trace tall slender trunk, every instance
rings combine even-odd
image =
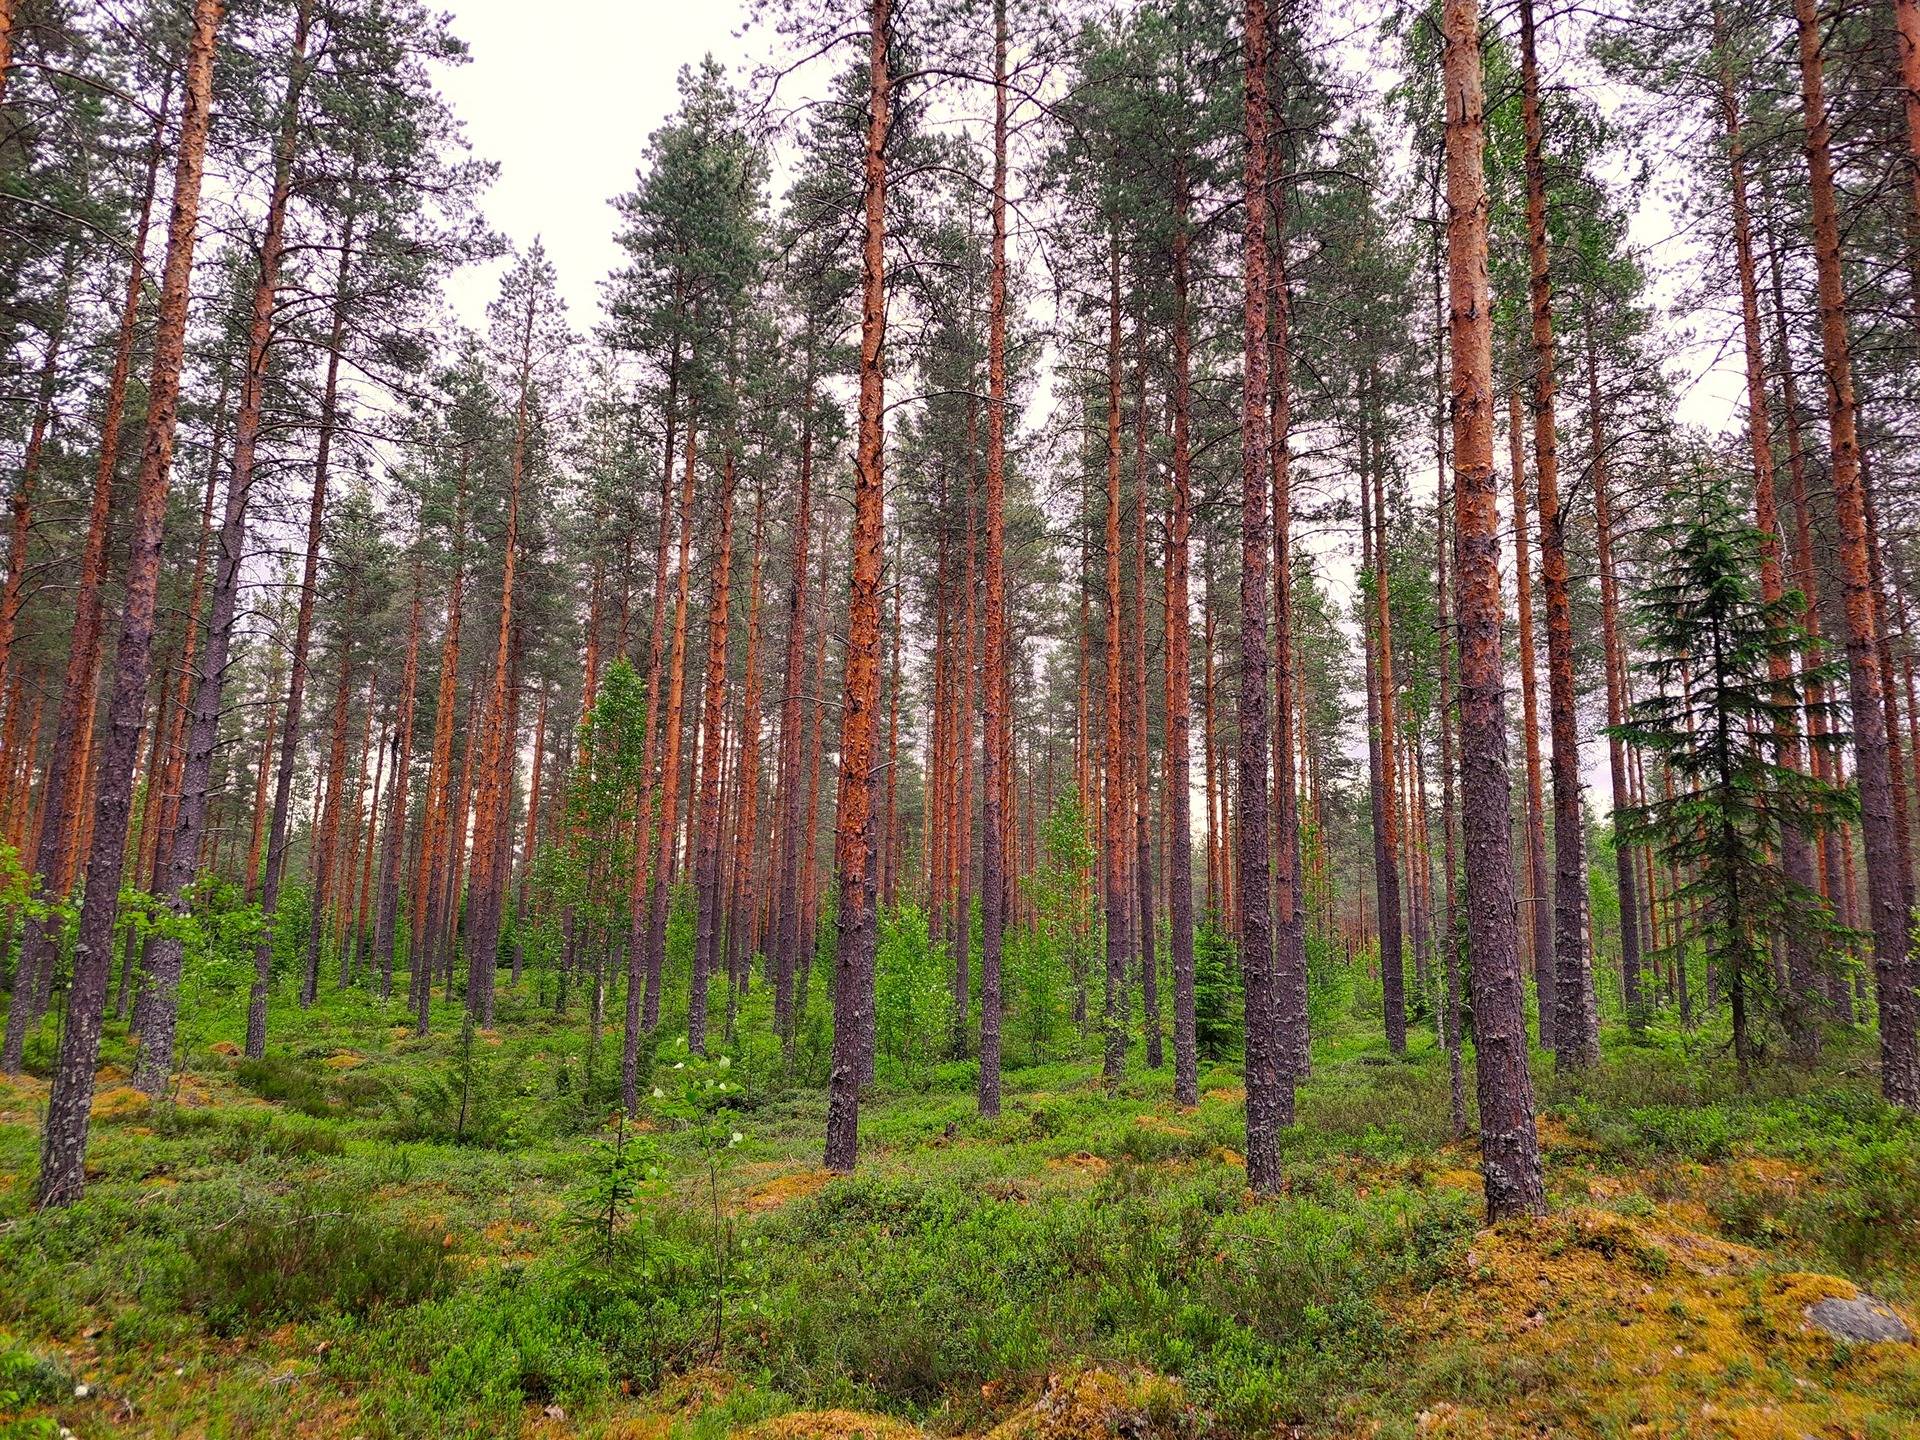
[[[446,911],[444,894],[450,863],[454,801],[452,747],[457,700],[465,537],[465,508],[468,459],[463,455],[456,491],[452,550],[453,566],[449,581],[436,701],[435,722],[423,810],[424,839],[410,931],[410,997],[415,1007],[417,1034],[427,1034],[432,987]]]
[[[1361,445],[1362,528],[1369,528],[1372,627],[1370,672],[1373,695],[1369,711],[1375,873],[1384,1030],[1390,1051],[1404,1053],[1407,1041],[1400,868],[1399,801],[1395,780],[1398,733],[1395,711],[1395,682],[1391,636],[1390,584],[1385,511],[1383,421],[1376,363],[1370,364],[1361,401]]]
[[[775,1018],[785,1052],[792,1054],[794,982],[801,963],[801,910],[800,869],[803,702],[807,622],[807,587],[813,455],[813,349],[809,332],[798,473],[790,555],[789,595],[780,724],[780,755],[781,795],[776,822],[780,851],[780,874],[775,971]]]
[[[1520,0],[1531,331],[1534,371],[1533,419],[1539,514],[1542,584],[1546,605],[1549,693],[1550,767],[1554,815],[1555,1053],[1560,1064],[1579,1068],[1598,1059],[1597,1015],[1584,927],[1586,884],[1580,766],[1564,514],[1560,503],[1554,403],[1557,387],[1547,229],[1544,142],[1532,0]]]
[[[976,589],[979,582],[976,549],[978,536],[975,515],[976,401],[970,396],[967,403],[966,437],[968,460],[962,510],[965,550],[962,602],[965,612],[963,624],[962,695],[959,722],[958,812],[955,903],[953,922],[955,1055],[963,1058],[969,1049],[971,912],[973,903],[974,765],[975,687],[980,629]]]
[[[1441,779],[1441,817],[1443,850],[1442,937],[1443,982],[1439,1028],[1448,1063],[1450,1128],[1456,1139],[1465,1136],[1468,1127],[1462,1049],[1461,972],[1456,903],[1457,846],[1456,833],[1454,724],[1456,719],[1454,673],[1457,636],[1450,593],[1449,497],[1444,483],[1437,483],[1435,540],[1436,614],[1440,640],[1436,667]],[[1440,224],[1433,229],[1433,281],[1436,330],[1434,440],[1437,478],[1447,473],[1448,386],[1446,369],[1448,330]]]
[[[293,775],[303,728],[303,705],[331,451],[337,418],[339,362],[350,300],[347,284],[351,247],[343,244],[340,255],[319,420],[313,488],[309,506],[306,549],[286,702],[283,708],[281,751],[259,903],[266,920],[254,955],[255,971],[249,999],[245,1053],[251,1059],[264,1055],[268,995],[274,946],[273,935],[286,859]],[[312,0],[301,0],[296,12],[293,50],[295,67],[304,65]]]
[[[1484,1187],[1490,1220],[1543,1213],[1546,1207],[1527,1058],[1523,983],[1519,964],[1509,832],[1510,793],[1501,637],[1498,504],[1493,465],[1492,329],[1487,269],[1488,199],[1484,172],[1485,118],[1478,0],[1445,0],[1442,13],[1442,66],[1447,180],[1448,308],[1459,617],[1462,804],[1472,1004]]]
[[[636,814],[633,871],[630,883],[624,1007],[623,1070],[623,1101],[630,1113],[638,1104],[629,1075],[637,1073],[637,1049],[642,1018],[641,995],[647,972],[651,887],[660,882],[649,827],[657,822],[655,804],[659,791],[658,765],[662,751],[660,686],[665,647],[669,548],[674,532],[674,489],[679,391],[682,363],[680,333],[677,325],[668,363],[664,413],[665,431],[661,465],[658,532],[655,556],[654,589],[646,681],[646,719],[641,782]],[[624,653],[627,621],[627,566],[623,563],[620,645]],[[686,422],[690,469],[697,428],[697,411],[691,406]],[[672,307],[677,319],[684,303],[682,280],[675,276]],[[625,1060],[629,1051],[636,1056],[634,1065]]]
[[[874,926],[866,883],[879,638],[879,588],[884,539],[884,395],[886,147],[892,108],[889,42],[892,0],[869,0],[869,92],[864,167],[864,222],[854,518],[835,861],[839,888],[834,1028],[825,1155],[827,1169],[851,1172],[857,1157],[859,1088],[865,1015],[872,1007],[872,972],[862,964]]]
[[[372,942],[373,956],[381,968],[380,999],[391,999],[396,933],[408,808],[413,734],[418,683],[418,658],[423,625],[424,601],[419,538],[416,534],[407,640],[398,695],[398,705],[393,734],[393,762]]]
[[[1114,229],[1108,236],[1109,262],[1106,435],[1104,663],[1102,771],[1102,867],[1105,926],[1104,1075],[1109,1089],[1117,1086],[1124,1073],[1127,1038],[1127,923],[1125,834],[1128,811],[1122,717],[1123,620],[1121,607],[1120,515],[1121,505],[1121,378],[1120,269],[1118,232]]]
[[[215,36],[221,13],[220,0],[196,0],[169,226],[169,236],[148,391],[147,420],[132,523],[132,539],[108,718],[108,743],[99,768],[94,829],[67,1018],[49,1094],[36,1196],[39,1206],[67,1205],[79,1198],[85,1186],[84,1157],[127,834],[134,765],[145,706],[162,536],[182,367],[209,116]]]
[[[1624,721],[1626,657],[1618,626],[1618,587],[1613,558],[1613,520],[1593,313],[1590,301],[1586,322],[1589,440],[1597,535],[1597,554],[1602,607],[1602,632],[1608,726],[1608,751],[1612,806],[1616,826],[1613,843],[1620,912],[1621,978],[1629,1027],[1637,1031],[1644,1025],[1647,1007],[1642,989],[1639,925],[1640,904],[1633,850],[1618,833],[1619,817],[1633,805],[1626,767],[1625,746],[1612,729]]]
[[[1920,1061],[1916,1060],[1908,891],[1899,856],[1882,689],[1886,681],[1879,664],[1865,495],[1862,480],[1850,338],[1840,246],[1840,219],[1830,151],[1831,128],[1824,88],[1822,37],[1815,0],[1795,0],[1805,147],[1808,164],[1829,430],[1829,464],[1837,535],[1834,559],[1844,594],[1850,702],[1879,1008],[1883,1092],[1891,1103],[1920,1109]]]
[[[667,919],[671,892],[680,777],[689,577],[698,429],[695,415],[689,414],[686,426],[686,450],[678,517],[678,560],[666,711],[664,715],[655,850],[651,877],[644,951],[645,987],[637,1009],[630,981],[623,1065],[623,1095],[630,1113],[638,1106],[629,1075],[636,1074],[639,1029],[652,1030],[658,1023]],[[637,1056],[633,1064],[627,1061],[628,1052]]]
[[[504,900],[496,855],[509,850],[511,781],[517,738],[512,720],[517,714],[517,696],[511,686],[521,499],[524,485],[530,424],[534,334],[539,293],[530,286],[521,326],[515,428],[510,458],[505,534],[503,538],[500,610],[489,693],[484,707],[474,831],[476,856],[469,886],[468,1007],[480,1029],[493,1027],[498,943]]]
[[[1293,1081],[1306,1081],[1311,1070],[1298,782],[1292,736],[1292,718],[1296,705],[1291,582],[1292,299],[1287,246],[1287,154],[1284,138],[1275,144],[1276,185],[1270,205],[1275,246],[1269,258],[1269,393],[1273,550],[1274,676],[1273,828],[1274,959],[1279,1042]],[[1283,98],[1273,95],[1274,124],[1284,131]]]
[[[1006,336],[1007,36],[1006,0],[994,0],[994,153],[989,291],[984,670],[985,674],[981,1020],[978,1104],[980,1114],[991,1119],[1000,1113],[1001,1059],[1001,972],[1005,894],[1002,792],[1009,776],[1006,611],[1004,537],[1005,518]]]
[[[355,621],[358,597],[357,576],[349,580],[339,621],[336,688],[329,731],[329,747],[321,812],[313,843],[313,879],[309,909],[309,923],[299,1001],[304,1009],[316,1000],[321,943],[333,896],[334,873],[342,801],[346,786],[346,765],[351,697],[354,678]]]
[[[549,698],[547,687],[542,683],[536,711],[534,747],[525,810],[520,872],[515,907],[515,942],[512,954],[512,982],[518,984],[523,963],[524,946],[521,941],[530,913],[532,877],[540,836],[542,780],[546,759],[546,721]]]
[[[720,925],[719,861],[721,836],[722,763],[729,634],[730,588],[733,540],[733,502],[737,471],[731,436],[723,458],[718,520],[717,561],[713,570],[707,626],[707,652],[701,725],[704,738],[697,810],[695,870],[696,906],[696,941],[689,1001],[688,1042],[693,1053],[704,1053],[708,1004],[708,985],[713,970]]]
[[[1517,608],[1517,642],[1522,698],[1522,733],[1525,759],[1528,946],[1535,982],[1540,1047],[1554,1049],[1555,975],[1544,816],[1544,788],[1537,692],[1537,652],[1534,627],[1532,565],[1528,518],[1531,504],[1526,483],[1520,394],[1517,387],[1508,390],[1507,403]]]
[[[765,487],[756,483],[752,549],[748,586],[747,642],[738,752],[738,801],[734,828],[735,840],[726,935],[730,1017],[733,1003],[731,996],[746,986],[754,944],[753,928],[754,848],[757,837],[760,760],[761,681],[759,656],[761,625],[762,569],[765,510]]]
[[[1268,590],[1270,460],[1268,350],[1268,178],[1271,111],[1268,92],[1269,18],[1266,0],[1245,0],[1243,44],[1244,80],[1243,374],[1240,533],[1240,670],[1238,684],[1236,884],[1239,896],[1239,932],[1245,997],[1246,1160],[1249,1183],[1257,1194],[1275,1193],[1279,1186],[1278,1131],[1293,1122],[1293,1057],[1287,1053],[1281,1023],[1280,978],[1275,964],[1272,901],[1272,837],[1267,805],[1269,713]]]
[[[1753,460],[1755,525],[1762,535],[1761,584],[1763,598],[1771,605],[1779,603],[1785,592],[1775,480],[1776,475],[1765,368],[1765,352],[1747,187],[1741,116],[1731,57],[1722,54],[1718,68],[1741,308],[1743,351],[1747,388],[1749,441]],[[1784,1008],[1790,1048],[1801,1061],[1812,1060],[1819,1039],[1810,1010],[1814,990],[1813,961],[1804,932],[1795,929],[1784,937],[1788,973]],[[1781,857],[1787,877],[1806,892],[1813,891],[1814,873],[1810,838],[1798,827],[1786,826],[1781,833]],[[1797,725],[1783,715],[1775,730],[1777,763],[1797,772],[1804,767]],[[1791,662],[1784,648],[1769,653],[1769,670],[1784,711],[1792,706]],[[1724,19],[1717,4],[1713,13],[1717,41],[1724,39]],[[1590,385],[1592,361],[1591,323],[1589,319]],[[1593,409],[1598,426],[1597,391]]]
[[[1172,269],[1173,301],[1173,408],[1165,660],[1166,674],[1166,738],[1164,804],[1168,836],[1169,942],[1174,984],[1173,1027],[1176,1105],[1198,1105],[1196,1009],[1193,940],[1190,791],[1191,701],[1189,555],[1192,500],[1191,456],[1190,201],[1187,165],[1183,157],[1176,159]],[[1211,757],[1206,767],[1211,800]]]
[[[104,625],[103,593],[108,563],[109,529],[128,385],[146,277],[145,260],[171,93],[171,78],[165,84],[148,145],[147,164],[100,428],[100,438],[65,671],[42,785],[32,873],[41,879],[43,895],[65,897],[71,885],[83,781],[93,724],[99,652]],[[58,938],[40,918],[30,916],[24,927],[13,998],[0,1051],[0,1074],[18,1074],[27,1028],[41,1018],[37,998],[51,978]],[[17,509],[11,564],[24,561],[26,536]]]

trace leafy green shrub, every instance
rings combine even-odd
[[[269,1115],[242,1114],[219,1117],[213,1128],[215,1137],[211,1148],[214,1158],[241,1164],[262,1155],[286,1159],[309,1159],[344,1154],[345,1144],[338,1132],[326,1125],[309,1121],[294,1121]]]
[[[360,1317],[411,1306],[441,1294],[454,1278],[440,1239],[416,1229],[379,1223],[354,1213],[365,1201],[360,1195],[325,1198],[307,1193],[285,1209],[247,1211],[227,1225],[190,1233],[186,1240],[187,1269],[177,1298],[182,1309],[201,1313],[215,1333],[235,1334],[262,1323],[303,1319],[334,1312]]]
[[[315,1068],[303,1060],[283,1053],[273,1052],[255,1059],[242,1059],[236,1073],[238,1083],[261,1098],[316,1117],[331,1114],[332,1108],[326,1080]]]
[[[53,1358],[28,1349],[9,1345],[0,1349],[0,1411],[35,1404],[51,1403],[71,1393],[72,1381],[64,1367]]]
[[[911,1082],[923,1084],[933,1061],[945,1050],[950,1028],[952,1007],[948,963],[944,947],[931,941],[925,912],[915,905],[904,904],[882,914],[875,958],[876,1043],[878,1052]]]

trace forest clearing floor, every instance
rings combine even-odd
[[[1205,1064],[1198,1108],[1171,1105],[1171,1070],[1146,1071],[1136,1048],[1126,1082],[1109,1096],[1092,1061],[1009,1069],[1002,1117],[978,1119],[970,1063],[885,1064],[863,1116],[859,1172],[839,1179],[819,1170],[824,1092],[784,1079],[775,1048],[743,1039],[722,1070],[667,1043],[646,1061],[642,1092],[693,1073],[723,1076],[732,1110],[715,1125],[654,1105],[632,1126],[609,1125],[620,1041],[609,1030],[589,1065],[585,1025],[504,993],[500,1029],[463,1039],[456,1010],[436,1005],[433,1034],[414,1039],[398,1005],[343,991],[305,1012],[280,1004],[265,1061],[234,1054],[239,1011],[210,1002],[189,1019],[175,1093],[156,1107],[126,1085],[130,1052],[111,1041],[100,1078],[86,1199],[65,1212],[30,1210],[47,1051],[29,1051],[29,1075],[0,1086],[0,1436],[633,1437],[1202,1436],[1920,1437],[1920,1345],[1831,1339],[1807,1314],[1822,1299],[1867,1296],[1920,1323],[1920,1126],[1875,1098],[1869,1035],[1837,1030],[1816,1073],[1767,1070],[1742,1094],[1714,1045],[1668,1033],[1608,1036],[1608,1061],[1579,1078],[1537,1068],[1552,1217],[1483,1228],[1475,1148],[1449,1134],[1446,1065],[1425,1028],[1396,1059],[1349,1016],[1325,1025],[1284,1151],[1285,1193],[1256,1203],[1245,1184],[1237,1068]]]

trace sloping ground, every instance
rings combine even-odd
[[[1404,1297],[1395,1309],[1415,1348],[1476,1357],[1486,1375],[1451,1378],[1462,1399],[1433,1405],[1420,1418],[1421,1433],[1442,1437],[1564,1434],[1670,1437],[1721,1436],[1744,1440],[1920,1434],[1920,1348],[1911,1343],[1848,1344],[1821,1333],[1806,1312],[1819,1301],[1860,1295],[1854,1284],[1837,1276],[1770,1269],[1758,1252],[1667,1222],[1575,1206],[1542,1222],[1502,1225],[1477,1236],[1458,1279],[1424,1295]],[[1476,1399],[1476,1384],[1500,1398]]]

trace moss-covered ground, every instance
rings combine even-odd
[[[1482,1228],[1474,1146],[1449,1134],[1445,1063],[1423,1030],[1406,1059],[1388,1056],[1358,1016],[1322,1027],[1276,1200],[1255,1201],[1245,1186],[1237,1069],[1208,1065],[1197,1109],[1172,1106],[1169,1074],[1134,1066],[1111,1096],[1089,1060],[1011,1070],[998,1122],[977,1118],[968,1063],[888,1067],[863,1110],[859,1172],[837,1179],[819,1170],[824,1094],[786,1079],[767,1045],[734,1046],[725,1069],[667,1045],[645,1059],[643,1119],[610,1125],[611,1032],[589,1061],[586,1027],[506,996],[499,1029],[465,1038],[450,1007],[416,1040],[395,1007],[347,992],[276,1012],[268,1059],[250,1064],[233,1052],[240,1016],[213,1005],[188,1018],[183,1071],[168,1101],[154,1106],[124,1084],[130,1055],[108,1045],[84,1202],[42,1214],[29,1207],[45,1082],[30,1075],[0,1089],[0,1436],[546,1436],[1158,1435],[1887,1437],[1920,1435],[1920,1346],[1828,1340],[1805,1320],[1814,1300],[1865,1292],[1920,1320],[1920,1127],[1874,1097],[1869,1036],[1835,1034],[1817,1071],[1767,1070],[1743,1093],[1712,1044],[1609,1034],[1605,1065],[1576,1080],[1538,1072],[1551,1219]]]

